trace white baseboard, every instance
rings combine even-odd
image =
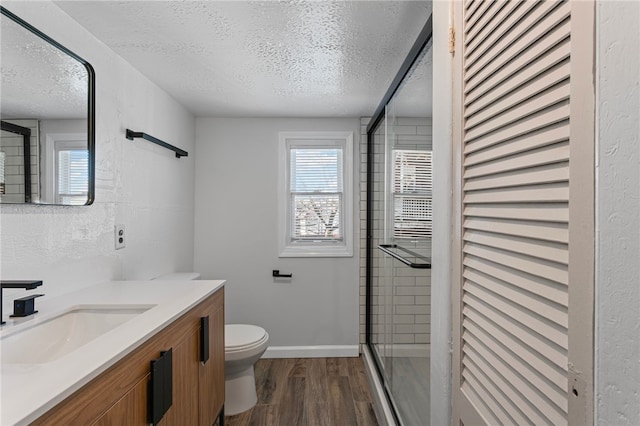
[[[359,357],[359,345],[320,345],[318,346],[269,346],[262,357],[263,358],[316,358],[339,357]]]

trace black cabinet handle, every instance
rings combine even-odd
[[[201,317],[200,338],[200,361],[205,364],[209,358],[209,316],[204,316],[206,317]]]
[[[160,352],[160,358],[150,361],[150,376],[148,402],[148,422],[155,426],[159,423],[162,418],[172,405],[172,349]]]

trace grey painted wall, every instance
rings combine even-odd
[[[195,269],[206,279],[227,279],[225,315],[228,322],[258,324],[270,333],[270,345],[280,347],[334,345],[358,345],[359,220],[359,184],[358,155],[360,119],[198,118],[196,125]],[[278,207],[277,203],[278,163],[278,135],[279,131],[352,131],[354,135],[354,218],[354,256],[347,258],[278,258]],[[270,274],[273,269],[294,274],[291,281],[275,281]]]

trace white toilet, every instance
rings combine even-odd
[[[241,413],[253,407],[257,402],[257,398],[254,371],[254,366],[267,349],[269,341],[269,334],[262,328],[254,325],[240,324],[225,324],[225,415],[229,416]],[[153,278],[159,280],[194,280],[200,277],[200,273],[189,272],[187,273],[172,273]]]
[[[238,324],[226,324],[225,332],[225,415],[234,415],[245,411],[253,407],[257,401],[256,386],[254,374],[254,366],[266,350],[269,342],[269,334],[262,328],[254,325]]]

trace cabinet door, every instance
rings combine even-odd
[[[125,424],[130,426],[147,425],[147,400],[149,375],[147,375],[140,381],[113,406],[102,415],[93,425],[96,426],[120,426]]]
[[[224,310],[222,304],[223,297],[220,293],[220,302],[215,304],[212,313],[210,313],[209,336],[209,360],[204,364],[200,363],[200,426],[211,426],[215,421],[223,406],[225,397],[224,391],[225,387],[224,366]]]
[[[198,392],[199,370],[199,329],[195,329],[173,349],[173,376],[172,380],[173,390],[173,400],[172,405],[159,424],[165,426],[174,425],[178,426],[185,425],[194,425],[198,424]]]

